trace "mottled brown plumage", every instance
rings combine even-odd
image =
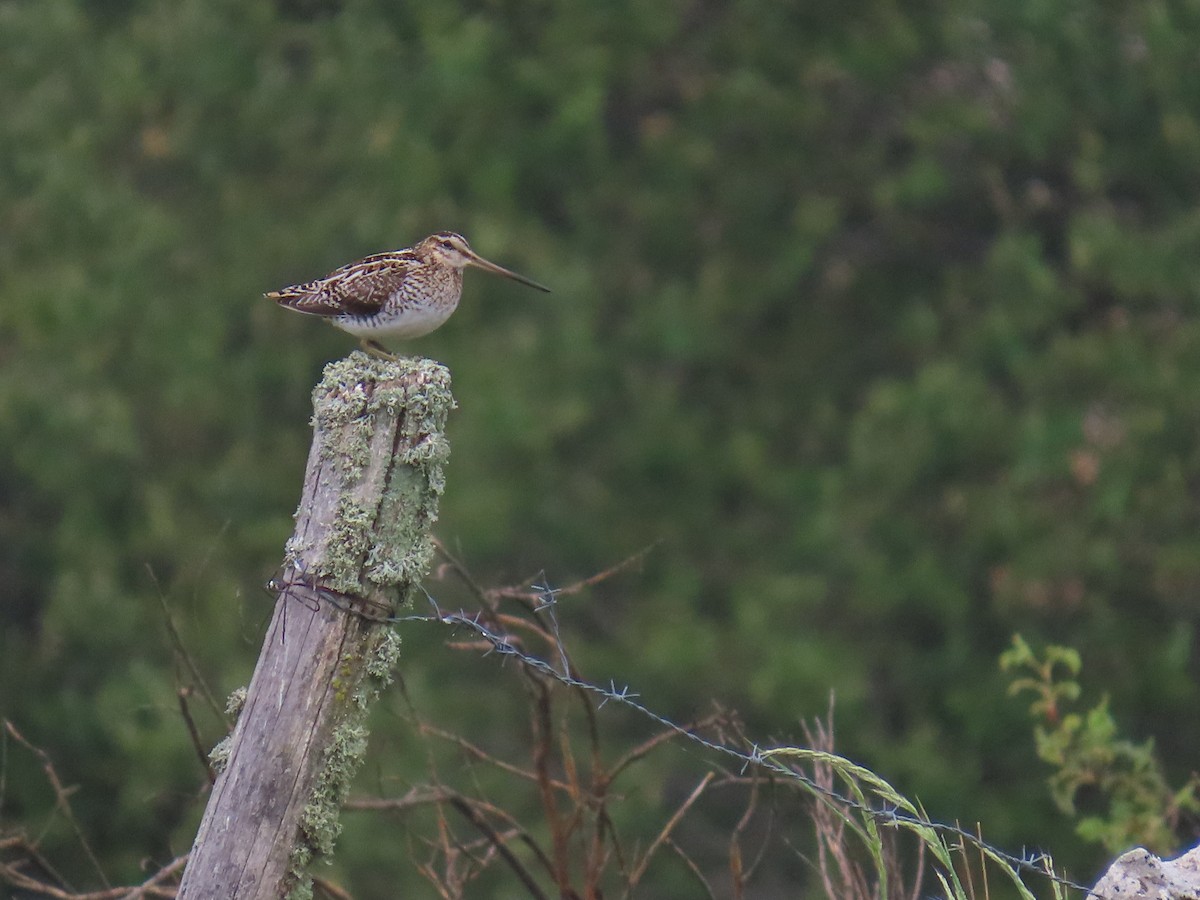
[[[471,265],[544,291],[549,288],[479,257],[460,234],[439,232],[404,250],[373,255],[338,269],[323,278],[268,293],[264,296],[291,310],[328,319],[335,326],[360,338],[367,350],[390,357],[376,339],[407,339],[427,334],[443,324],[456,309],[461,296],[463,268]]]

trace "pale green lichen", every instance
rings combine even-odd
[[[400,655],[400,637],[393,629],[386,629],[381,631],[373,652],[367,656],[364,669],[367,678],[360,683],[355,695],[356,705],[365,710],[393,680],[395,667]]]
[[[303,851],[296,847],[291,854],[291,863],[288,880],[291,884],[285,895],[286,900],[313,900],[314,893],[312,879],[304,874],[309,862]]]
[[[228,697],[225,708],[225,713],[235,721],[239,718],[244,707],[248,693],[248,688],[244,685],[233,690]]]
[[[219,775],[227,768],[231,753],[233,739],[231,734],[221,739],[209,752],[208,757],[211,769],[214,775]]]
[[[232,732],[220,740],[209,752],[208,757],[213,774],[220,774],[227,768],[232,747]],[[246,686],[242,686],[235,689],[229,694],[224,711],[231,719],[234,724],[241,715],[247,698],[248,690]]]
[[[396,452],[379,507],[369,509],[343,496],[331,527],[319,576],[330,588],[349,594],[367,595],[378,591],[404,601],[428,568],[432,553],[428,533],[437,516],[439,498],[444,488],[443,466],[450,452],[444,433],[446,416],[454,404],[446,368],[424,359],[380,360],[359,352],[329,365],[314,393],[314,426],[322,433],[322,457],[335,462],[344,490],[358,484],[372,461],[372,444],[379,415],[397,417]],[[293,543],[286,548],[290,561],[299,557],[304,548]]]

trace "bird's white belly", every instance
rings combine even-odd
[[[387,338],[401,340],[419,337],[429,333],[444,324],[454,311],[458,304],[428,304],[430,305],[411,306],[396,314],[367,316],[338,316],[333,318],[333,323],[339,328],[357,337],[378,339]]]

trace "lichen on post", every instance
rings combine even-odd
[[[426,359],[385,361],[358,352],[328,366],[314,393],[314,434],[295,531],[287,543],[275,613],[233,734],[219,748],[223,766],[206,809],[179,892],[179,898],[304,898],[312,891],[306,872],[312,860],[331,854],[340,829],[338,813],[367,744],[366,714],[390,678],[399,650],[399,637],[385,619],[416,591],[433,555],[430,528],[436,519],[448,450],[444,427],[453,402],[447,369]]]

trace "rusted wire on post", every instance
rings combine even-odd
[[[219,774],[199,829],[178,895],[189,900],[264,900],[308,893],[307,867],[313,859],[330,854],[340,828],[337,814],[366,746],[365,716],[382,688],[388,684],[398,652],[398,636],[383,620],[409,598],[428,569],[432,551],[430,529],[436,518],[448,448],[443,426],[453,404],[447,369],[428,360],[383,361],[359,352],[329,365],[314,393],[314,433],[294,535],[287,543],[275,611],[250,685],[243,698],[234,733],[212,752]]]

